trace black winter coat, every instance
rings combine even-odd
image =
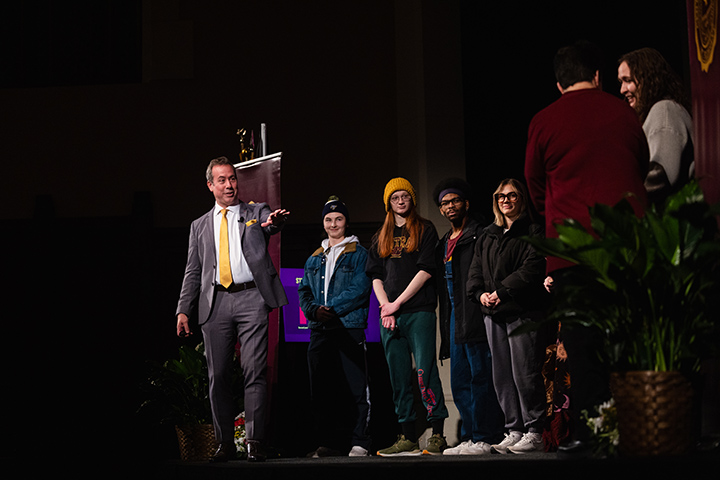
[[[477,342],[487,342],[487,337],[485,329],[482,311],[477,303],[470,301],[466,294],[466,285],[469,269],[475,249],[475,244],[482,234],[483,226],[473,219],[469,219],[460,238],[454,249],[452,259],[453,284],[454,288],[453,294],[455,306],[455,332],[450,332],[451,308],[445,275],[444,255],[446,243],[452,231],[447,232],[438,245],[437,287],[439,300],[439,324],[441,339],[439,355],[440,360],[450,358],[450,342],[454,339],[455,343],[462,344]]]
[[[475,248],[475,253],[469,269],[467,288],[468,298],[479,304],[484,314],[492,316],[493,320],[500,321],[517,318],[521,316],[540,319],[548,305],[550,296],[543,286],[546,270],[546,260],[527,242],[520,238],[524,236],[544,236],[544,228],[532,222],[526,214],[514,221],[508,232],[503,233],[503,227],[493,224],[486,227]],[[480,305],[480,296],[485,292],[490,293],[496,291],[501,301],[497,307],[491,308]]]

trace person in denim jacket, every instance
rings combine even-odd
[[[365,272],[368,251],[361,246],[356,236],[347,234],[349,214],[346,206],[336,197],[330,197],[322,212],[323,226],[328,236],[306,262],[303,277],[298,290],[300,306],[312,332],[307,353],[311,391],[311,402],[318,447],[307,456],[318,457],[344,454],[349,450],[349,456],[367,456],[371,444],[368,431],[370,409],[366,359],[365,329],[367,324],[371,284]]]

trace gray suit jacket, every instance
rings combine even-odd
[[[207,321],[212,308],[215,294],[216,262],[213,221],[213,209],[194,221],[190,229],[188,252],[185,274],[176,313],[190,315],[195,299],[198,299],[198,320],[201,325]],[[277,308],[288,303],[285,292],[267,249],[270,235],[278,233],[282,228],[271,225],[264,228],[260,225],[266,221],[271,211],[266,203],[246,204],[240,201],[240,213],[237,227],[240,231],[243,253],[253,275],[256,285],[269,308]]]

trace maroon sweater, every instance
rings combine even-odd
[[[567,92],[535,116],[530,123],[526,153],[525,174],[530,196],[538,212],[545,216],[547,237],[558,237],[554,225],[568,218],[578,220],[590,231],[589,207],[599,203],[614,205],[629,192],[637,197],[631,200],[639,215],[646,203],[646,194],[643,182],[648,169],[649,153],[646,138],[636,114],[625,102],[598,89],[584,89]],[[547,267],[548,273],[571,264],[556,258],[548,258]]]

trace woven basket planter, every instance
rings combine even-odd
[[[687,453],[691,445],[692,431],[692,387],[684,376],[677,372],[634,371],[613,374],[611,379],[613,395],[617,408],[619,436],[619,452],[623,457],[681,455]]]
[[[185,461],[202,461],[209,460],[215,452],[217,447],[217,443],[215,439],[214,430],[212,425],[190,425],[188,426],[175,426],[179,445],[181,459]]]

